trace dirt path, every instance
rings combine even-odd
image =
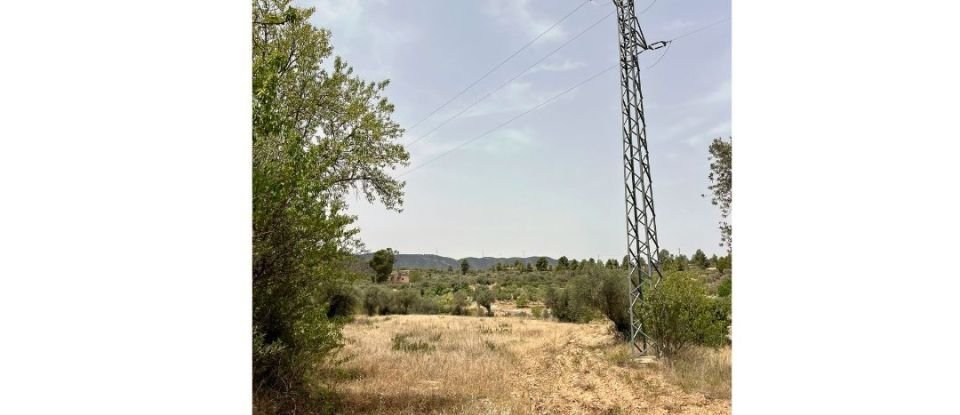
[[[631,358],[628,346],[615,340],[607,327],[598,324],[584,325],[505,317],[392,316],[360,319],[345,328],[347,362],[337,371],[343,375],[335,383],[344,413],[413,414],[429,413],[438,414],[727,414],[731,412],[729,399],[709,399],[698,393],[687,393],[666,381],[657,366],[640,364]]]

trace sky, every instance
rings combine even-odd
[[[402,253],[427,253],[459,258],[471,256],[540,256],[580,258],[623,258],[626,248],[619,71],[611,70],[542,107],[452,152],[447,152],[618,62],[616,15],[609,17],[500,90],[439,129],[432,130],[614,10],[611,1],[591,1],[430,118],[415,124],[583,2],[579,0],[298,0],[295,5],[317,8],[311,23],[331,30],[334,53],[344,58],[361,78],[370,81],[391,79],[385,95],[397,107],[393,117],[406,131],[401,143],[410,143],[411,166],[396,170],[406,182],[403,212],[389,211],[360,197],[350,197],[350,207],[368,251],[391,247]],[[667,49],[646,51],[640,57],[641,75],[660,248],[689,256],[697,249],[721,255],[718,209],[710,203],[708,145],[713,138],[731,136],[731,47],[730,20],[678,39]],[[676,38],[731,16],[729,0],[664,1],[636,3],[638,18],[648,43]]]

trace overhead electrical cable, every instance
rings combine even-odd
[[[537,105],[483,133],[464,142],[398,175],[398,177],[403,177],[467,145],[488,135],[520,118],[545,106],[561,96],[566,94],[579,87],[613,69],[619,65],[619,63],[612,65],[558,94],[551,97]],[[701,31],[730,19],[730,17],[719,20],[697,29],[683,34],[666,41],[667,46],[665,51],[656,62],[644,69],[649,69],[657,65],[663,58],[669,49],[670,44],[674,41]],[[609,15],[600,20],[605,19]]]
[[[586,0],[559,20],[554,23],[520,48],[492,68],[479,78],[470,84],[444,103],[432,111],[409,128],[410,131],[415,128],[457,98],[498,69],[508,61],[530,46],[561,23],[579,10],[589,2]]]
[[[467,111],[488,98],[529,71],[548,58],[592,29],[615,13],[615,11],[612,11],[598,20],[541,58],[513,77],[502,83],[497,87],[486,94],[456,114],[436,126],[426,133],[406,144],[411,145],[427,137],[440,128],[452,121],[458,118]]]
[[[405,172],[398,175],[398,177],[403,177],[420,168],[452,152],[486,136],[520,118],[545,106],[560,97],[589,82],[617,67],[620,63],[616,63],[576,84],[569,88],[549,98],[537,105],[513,117],[491,129],[460,144],[410,169]]]

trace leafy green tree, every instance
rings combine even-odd
[[[716,267],[717,266],[718,258],[716,254],[715,254],[713,255],[712,255],[709,261],[709,264],[714,267]]]
[[[691,259],[692,263],[697,266],[703,269],[707,268],[709,264],[708,258],[702,250],[697,249],[693,255]]]
[[[715,265],[717,269],[721,274],[728,270],[732,268],[732,255],[728,254],[727,256],[720,257],[717,261]]]
[[[514,264],[513,265],[514,269],[518,271],[523,271],[523,263],[519,260],[515,260]]]
[[[705,284],[695,274],[688,272],[666,273],[660,284],[654,287],[649,283],[645,289],[645,299],[641,307],[641,314],[644,327],[648,335],[655,339],[654,343],[659,353],[665,356],[674,356],[689,344],[698,344],[708,346],[718,346],[724,344],[730,324],[729,298],[715,299],[708,296]]]
[[[629,338],[630,332],[629,299],[628,294],[627,281],[623,274],[617,268],[609,269],[595,267],[587,269],[585,281],[590,281],[590,288],[580,286],[569,292],[575,292],[582,297],[580,301],[588,303],[614,324],[615,329],[623,339]],[[576,281],[572,287],[578,287]],[[580,313],[590,314],[582,311]]]
[[[625,255],[622,260],[621,264],[620,264],[623,269],[629,269],[630,264],[629,257],[628,255]]]
[[[368,265],[375,271],[375,283],[382,283],[387,281],[393,270],[393,266],[395,262],[395,256],[397,252],[390,248],[386,248],[375,252]]]
[[[495,300],[495,296],[493,292],[488,288],[484,286],[479,286],[474,293],[474,300],[477,302],[478,306],[483,308],[487,310],[487,316],[493,316],[492,308],[492,304]]]
[[[569,261],[567,257],[565,256],[561,256],[558,260],[557,267],[556,265],[556,270],[564,270],[569,269]]]
[[[575,270],[578,269],[579,269],[579,264],[577,260],[575,259],[573,259],[570,263],[570,268]]]
[[[465,275],[469,270],[470,267],[468,262],[466,259],[462,259],[460,263],[460,265],[461,273]]]
[[[725,278],[719,283],[717,290],[717,295],[720,297],[729,297],[732,293],[732,278]]]
[[[529,263],[526,263],[524,267],[523,272],[532,272],[534,269],[532,265],[528,262]]]
[[[252,208],[253,377],[254,389],[275,396],[287,403],[309,394],[311,370],[341,344],[342,337],[339,320],[327,317],[330,296],[325,295],[331,285],[352,278],[345,261],[361,249],[353,217],[347,213],[346,195],[354,189],[371,202],[379,200],[387,209],[400,210],[404,183],[390,176],[390,170],[408,164],[409,154],[398,142],[403,130],[391,118],[394,107],[383,95],[387,82],[365,82],[340,58],[331,58],[330,32],[308,23],[314,9],[292,7],[290,0],[257,0],[252,2]]]
[[[466,315],[466,308],[469,304],[467,296],[463,291],[458,290],[453,293],[453,306],[451,312],[455,315]]]
[[[711,203],[720,208],[721,214],[720,224],[721,238],[721,245],[727,248],[729,254],[732,250],[732,226],[729,221],[732,208],[732,136],[727,139],[715,138],[709,147],[710,172],[708,178],[711,184],[709,188],[712,193]]]
[[[546,271],[548,267],[548,261],[546,257],[539,257],[536,263],[536,270],[539,271]]]

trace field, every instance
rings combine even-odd
[[[393,315],[374,317],[359,317],[344,327],[346,345],[339,356],[346,361],[324,371],[319,381],[332,391],[338,402],[339,412],[367,414],[530,414],[548,413],[569,414],[727,414],[731,412],[729,374],[730,368],[729,347],[718,350],[694,348],[681,359],[669,364],[661,361],[642,362],[632,357],[627,345],[616,340],[609,326],[601,323],[577,324],[513,317],[484,317],[437,315]]]

